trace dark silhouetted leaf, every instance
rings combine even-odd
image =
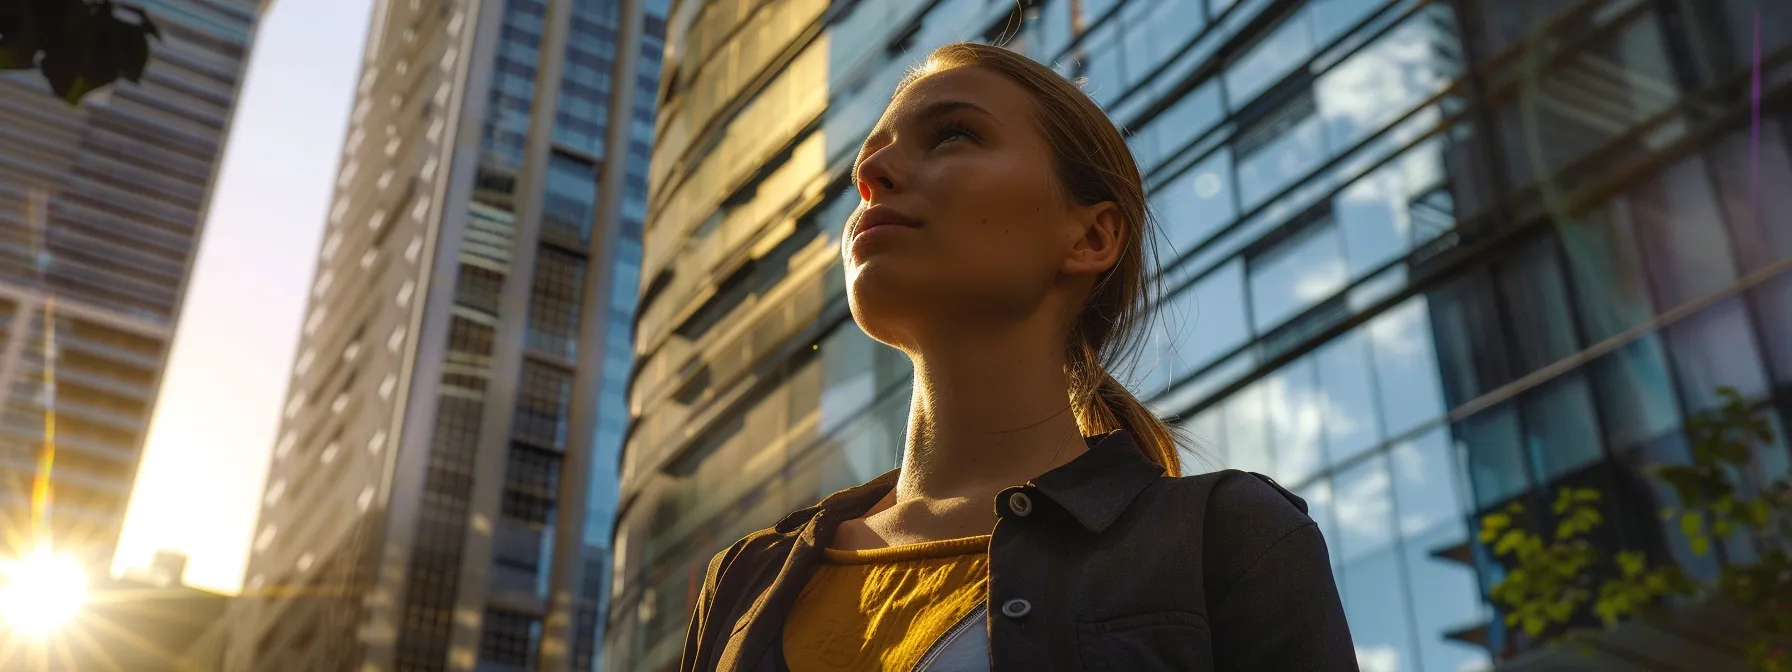
[[[160,37],[160,31],[142,9],[105,0],[7,0],[0,9],[0,70],[38,69],[48,82],[55,95],[76,106],[86,95],[119,79],[139,81],[149,60],[149,39]]]

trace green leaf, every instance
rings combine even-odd
[[[1697,555],[1704,556],[1709,550],[1709,540],[1705,537],[1701,535],[1690,538],[1689,543],[1692,551]]]
[[[1750,525],[1758,526],[1762,526],[1767,525],[1771,517],[1771,506],[1767,500],[1763,499],[1757,499],[1748,503],[1745,512],[1745,516]]]
[[[1506,531],[1500,537],[1494,548],[1495,554],[1501,556],[1508,555],[1525,544],[1528,534],[1522,530],[1514,528]]]
[[[1539,635],[1547,625],[1545,618],[1541,615],[1537,614],[1527,615],[1523,620],[1523,629],[1530,636],[1535,637]]]
[[[1483,517],[1481,539],[1483,543],[1491,542],[1501,531],[1510,525],[1511,519],[1509,515],[1501,513],[1491,513]]]
[[[1642,572],[1644,568],[1645,560],[1641,553],[1634,551],[1622,551],[1616,555],[1616,561],[1621,570],[1622,576],[1627,579],[1633,578]]]
[[[1699,535],[1703,528],[1703,522],[1702,518],[1699,514],[1692,512],[1687,512],[1682,515],[1680,521],[1680,528],[1682,532],[1690,536]]]

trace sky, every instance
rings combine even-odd
[[[265,14],[253,50],[210,207],[113,570],[146,566],[157,548],[188,554],[187,584],[235,595],[239,589],[293,358],[359,70],[372,0],[276,0]]]

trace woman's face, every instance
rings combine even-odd
[[[991,71],[972,66],[935,72],[915,81],[897,95],[861,149],[855,169],[861,204],[846,223],[841,245],[850,302],[856,322],[873,338],[900,347],[979,323],[1014,323],[1034,315],[1060,292],[1067,259],[1092,220],[1095,206],[1072,207],[1065,199],[1054,172],[1052,152],[1036,123],[1032,99],[1022,87]]]

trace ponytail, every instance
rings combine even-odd
[[[1170,477],[1181,476],[1180,460],[1173,429],[1159,418],[1141,401],[1130,392],[1102,366],[1093,347],[1073,347],[1069,367],[1072,379],[1071,398],[1072,409],[1083,435],[1094,436],[1118,430],[1125,430],[1148,459],[1164,468]]]

